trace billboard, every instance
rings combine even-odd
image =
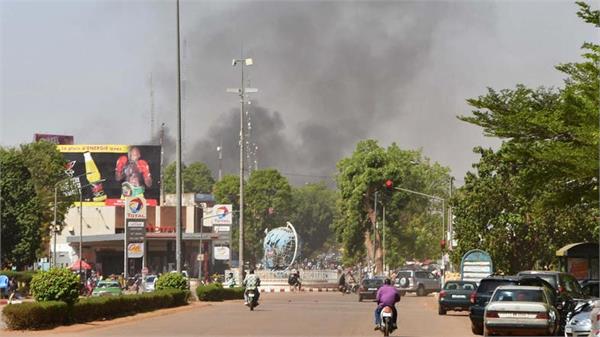
[[[160,197],[160,165],[161,147],[154,145],[57,145],[59,151],[63,154],[66,161],[65,168],[67,175],[75,178],[77,186],[81,186],[84,205],[123,205],[126,197],[140,197],[145,198],[148,206],[155,206]]]
[[[74,144],[74,137],[69,135],[64,135],[44,134],[43,134],[38,133],[34,134],[34,141],[37,142],[43,140],[51,143],[58,144],[62,144],[69,145]]]

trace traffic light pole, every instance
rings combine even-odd
[[[403,188],[397,187],[393,187],[394,189],[414,194],[418,195],[432,199],[443,202],[442,203],[442,240],[445,240],[445,199],[440,197],[419,192]],[[444,256],[443,249],[441,249],[441,255],[442,269],[441,282],[443,287],[445,275],[445,269]]]

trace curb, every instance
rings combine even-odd
[[[287,292],[337,292],[338,290],[334,288],[303,288],[300,290],[291,289],[290,287],[265,287],[260,289],[261,294],[262,293],[266,293]]]

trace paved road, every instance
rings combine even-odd
[[[28,333],[17,333],[12,336],[38,336],[42,335],[63,336],[228,336],[382,336],[380,332],[373,331],[372,319],[374,306],[372,302],[359,303],[355,295],[342,295],[338,293],[274,293],[261,295],[261,305],[251,312],[239,301],[226,302],[188,308],[172,313],[147,318],[131,319],[126,322],[103,323],[72,327],[59,328],[51,331]],[[465,313],[450,314],[446,316],[438,316],[435,299],[431,296],[423,297],[409,295],[404,297],[398,306],[399,316],[399,329],[393,335],[402,337],[435,336],[471,336],[469,320]]]

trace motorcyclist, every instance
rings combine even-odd
[[[289,276],[288,281],[289,285],[293,287],[298,286],[298,290],[301,290],[301,285],[300,276],[299,272],[295,269],[294,268]]]
[[[249,291],[254,291],[255,293],[255,300],[258,306],[258,301],[260,296],[260,292],[258,290],[257,292],[259,285],[260,287],[260,279],[256,274],[255,276],[254,271],[255,270],[251,269],[248,274],[243,281],[243,286],[245,287],[244,296],[245,303],[243,304],[247,305],[249,301],[248,296],[249,295],[247,295]]]
[[[227,276],[224,283],[224,286],[228,288],[232,288],[236,286],[235,277],[234,279],[233,273],[230,272]]]
[[[338,281],[338,289],[343,293],[347,292],[346,291],[346,284],[345,273],[342,273]]]
[[[383,308],[387,306],[391,307],[393,312],[392,321],[392,328],[396,330],[397,315],[397,311],[395,307],[396,302],[400,301],[400,296],[395,287],[391,286],[391,280],[388,278],[386,278],[383,285],[378,289],[376,297],[377,306],[375,310],[375,326],[374,330],[379,330],[381,323],[381,312]]]

